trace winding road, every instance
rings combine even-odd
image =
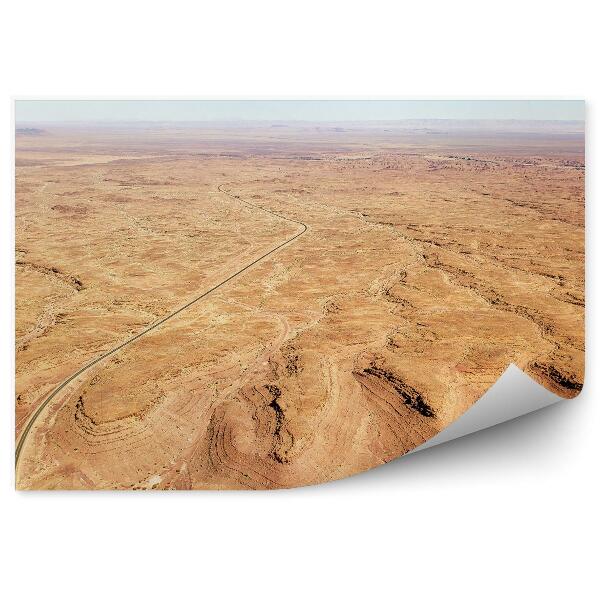
[[[15,469],[18,469],[19,459],[30,432],[35,423],[49,403],[72,381],[89,369],[160,326],[196,303],[280,249],[288,245],[302,235],[308,230],[308,226],[302,222],[249,202],[243,199],[227,190],[223,189],[223,185],[218,185],[218,191],[243,204],[273,215],[279,218],[302,226],[302,230],[254,260],[219,283],[141,331],[98,357],[75,372],[56,387],[35,411],[29,419],[17,443],[15,453]]]

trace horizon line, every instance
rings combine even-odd
[[[434,121],[439,122],[516,122],[585,123],[585,118],[558,118],[550,119],[546,118],[482,117],[408,117],[402,118],[372,119],[368,118],[358,119],[264,119],[242,118],[218,119],[142,119],[128,118],[114,119],[109,118],[101,119],[20,119],[15,118],[15,124],[30,123],[72,124],[76,123],[83,124],[106,123],[216,123],[341,123],[390,123]]]

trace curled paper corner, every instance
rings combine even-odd
[[[535,381],[512,362],[498,379],[481,397],[478,401],[456,420],[436,435],[407,454],[411,454],[493,426],[519,417],[523,415],[549,406],[563,399]]]

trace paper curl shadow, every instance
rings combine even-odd
[[[561,398],[533,380],[512,363],[491,388],[472,407],[440,433],[406,455],[374,469],[329,484],[340,488],[358,486],[358,489],[383,488],[396,485],[406,476],[407,480],[429,478],[453,468],[476,470],[483,466],[483,462],[496,461],[505,457],[510,458],[516,449],[515,445],[522,448],[541,445],[549,430],[558,433],[562,427],[568,426],[565,412],[570,410],[571,401],[560,402]],[[549,441],[552,450],[558,451],[553,442]],[[552,407],[538,414],[532,413],[548,407]],[[502,423],[502,427],[494,427]]]

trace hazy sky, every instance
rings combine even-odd
[[[320,121],[422,119],[468,119],[583,120],[585,116],[585,102],[578,100],[423,100],[279,100],[41,100],[16,100],[16,122],[71,121],[216,121],[239,120],[297,120]]]

